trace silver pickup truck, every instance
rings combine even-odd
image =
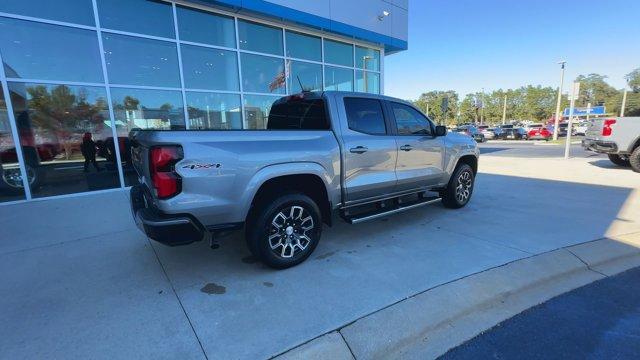
[[[437,126],[410,103],[389,97],[347,92],[309,92],[285,97],[273,102],[264,130],[201,130],[189,131],[135,130],[130,133],[133,162],[141,184],[131,187],[131,207],[137,225],[152,239],[171,246],[209,239],[218,232],[244,228],[247,245],[252,254],[271,267],[286,268],[302,262],[313,252],[319,241],[323,224],[330,226],[336,213],[347,222],[357,223],[439,201],[449,208],[464,207],[472,195],[480,150],[470,136],[448,132],[444,126]]]
[[[585,138],[582,142],[582,146],[588,150],[600,153],[605,153],[613,163],[620,166],[631,167],[636,172],[640,172],[640,117],[618,117],[614,118],[606,118],[592,119],[585,133]]]

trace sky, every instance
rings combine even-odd
[[[417,99],[424,92],[435,90],[455,90],[461,96],[484,89],[488,92],[499,89],[515,88],[529,84],[558,87],[560,80],[560,60],[567,61],[564,91],[568,90],[568,84],[580,74],[596,73],[608,76],[607,81],[616,88],[623,88],[625,84],[624,76],[636,68],[640,68],[640,0],[610,0],[606,1],[586,0],[510,0],[457,0],[447,1],[425,0],[409,0],[409,50],[385,56],[384,91],[386,95],[411,100]]]

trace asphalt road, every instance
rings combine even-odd
[[[526,311],[502,323],[464,344],[447,352],[441,359],[513,359],[517,358],[536,359],[640,359],[640,267],[612,277],[607,278],[567,293]]]
[[[551,144],[543,143],[542,145],[529,141],[510,141],[504,142],[498,140],[480,144],[479,145],[482,154],[493,156],[532,158],[556,158],[563,157],[565,148],[563,144]],[[599,157],[606,158],[606,156],[586,151],[578,144],[573,144],[570,149],[570,157],[592,157],[597,158]],[[581,140],[578,137],[575,141]]]

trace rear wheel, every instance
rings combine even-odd
[[[630,166],[629,156],[623,156],[616,154],[608,154],[608,157],[610,161],[619,166],[628,167]]]
[[[445,190],[441,193],[443,206],[450,208],[460,208],[465,206],[469,201],[473,192],[475,177],[473,170],[469,165],[462,163],[457,166]]]
[[[322,227],[322,221],[319,208],[312,199],[302,193],[287,193],[256,204],[256,209],[248,221],[246,236],[247,244],[253,255],[269,266],[278,269],[282,269],[294,266],[306,260],[314,250],[320,239]]]
[[[629,161],[630,165],[633,170],[634,171],[640,173],[640,146],[636,148],[635,148],[633,152],[629,156]]]

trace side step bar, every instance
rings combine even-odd
[[[388,209],[380,209],[380,210],[352,216],[343,216],[344,220],[351,224],[356,224],[376,219],[409,210],[430,204],[434,203],[442,199],[439,197],[425,197],[416,201],[408,202],[404,204],[400,203],[393,207]]]

